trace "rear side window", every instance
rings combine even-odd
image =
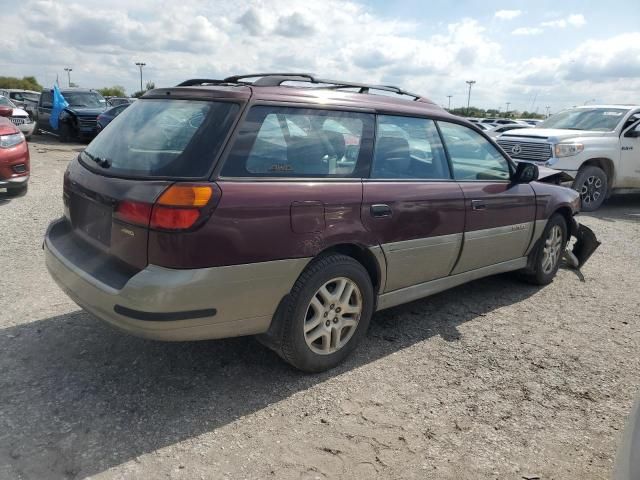
[[[103,130],[87,147],[80,158],[90,168],[97,168],[106,175],[132,177],[202,178],[207,175],[239,110],[239,105],[232,103],[204,101],[152,99],[140,99],[127,108],[111,122],[108,129]]]
[[[386,179],[450,179],[449,167],[435,123],[430,119],[379,115],[378,119],[375,151],[371,178]]]
[[[226,177],[327,177],[344,178],[365,176],[369,166],[367,161],[373,136],[373,115],[358,113],[296,108],[264,106],[257,106],[252,108],[240,130],[235,144],[220,174]]]
[[[508,161],[492,144],[476,131],[461,125],[445,122],[438,122],[446,148],[450,157],[455,179],[464,181],[475,180],[510,180],[510,169]]]

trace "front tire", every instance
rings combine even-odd
[[[59,140],[63,143],[69,143],[72,139],[74,137],[74,133],[72,128],[69,124],[65,123],[60,124],[59,136]]]
[[[608,189],[608,178],[606,173],[600,168],[596,166],[586,166],[580,170],[575,179],[573,188],[580,193],[581,201],[581,210],[587,212],[595,211],[599,208],[607,197]]]
[[[560,213],[553,214],[547,223],[536,249],[533,253],[533,260],[531,268],[527,274],[523,275],[525,280],[531,283],[542,286],[551,283],[559,268],[561,259],[567,242],[567,224],[565,219]]]
[[[374,295],[372,283],[367,271],[360,263],[348,256],[337,254],[333,254],[315,259],[301,275],[295,283],[288,300],[274,321],[282,322],[281,337],[277,351],[285,361],[304,372],[319,372],[333,368],[345,360],[361,341],[367,331],[374,307]]]

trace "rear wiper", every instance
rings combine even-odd
[[[112,162],[109,159],[100,157],[99,156],[95,156],[85,151],[82,152],[82,153],[98,164],[100,167],[105,168],[105,169],[110,167]]]

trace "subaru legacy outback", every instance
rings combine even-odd
[[[362,341],[373,312],[415,300],[475,279],[507,271],[521,271],[522,277],[540,285],[551,283],[571,235],[579,237],[574,250],[566,253],[579,267],[599,245],[592,232],[574,221],[580,205],[578,192],[544,181],[558,173],[526,162],[516,166],[497,144],[470,123],[450,114],[428,100],[395,87],[326,80],[305,74],[258,74],[215,80],[193,79],[174,87],[151,90],[117,117],[69,165],[64,177],[64,216],[49,226],[44,243],[47,268],[60,287],[79,305],[101,319],[131,334],[162,340],[200,340],[254,334],[289,363],[304,371],[321,371],[338,365]]]

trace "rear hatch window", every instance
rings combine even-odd
[[[239,105],[235,103],[185,100],[139,99],[118,116],[91,142],[80,156],[81,162],[87,167],[104,175],[131,178],[204,178],[211,171],[213,161],[220,149],[239,110]]]

